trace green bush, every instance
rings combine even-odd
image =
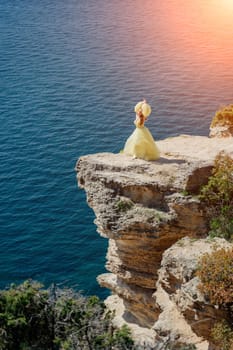
[[[51,349],[52,345],[52,341],[51,336],[52,332],[51,325],[51,306],[49,303],[49,296],[48,292],[41,290],[42,285],[37,283],[27,281],[19,286],[12,285],[10,289],[5,291],[0,291],[0,350],[6,349],[9,350],[22,349],[27,350],[34,348],[41,350],[46,348]]]
[[[217,322],[212,329],[211,334],[214,342],[223,350],[233,350],[233,331],[229,324],[224,320],[220,322]]]
[[[122,199],[120,200],[116,203],[117,211],[121,212],[119,211],[125,212],[129,210],[133,207],[134,203],[130,200],[129,199],[125,199],[125,200]]]
[[[113,328],[111,321],[114,313],[106,312],[104,303],[94,296],[86,298],[70,290],[60,290],[56,297],[57,301],[55,307],[55,326],[56,342],[62,349],[77,350],[93,349],[97,350],[104,349],[111,349],[114,344],[116,350],[125,349],[130,342],[133,342],[130,337],[130,331],[126,332],[125,326],[124,328],[118,330]],[[127,349],[131,349],[129,346]]]
[[[42,285],[31,281],[27,281],[18,286],[12,285],[10,289],[6,290],[0,292],[0,350],[7,350],[85,350],[112,349],[116,350],[131,349],[133,345],[129,329],[125,326],[120,329],[115,329],[112,324],[113,313],[107,312],[103,303],[98,298],[94,296],[86,298],[75,292],[69,289],[57,289],[54,286],[48,290],[43,290]]]
[[[126,326],[128,325],[123,325],[120,329],[116,330],[116,331],[113,337],[113,342],[115,345],[119,344],[121,345],[123,349],[132,349],[134,343],[131,337],[131,334],[130,329]]]
[[[231,306],[233,302],[233,249],[226,250],[222,248],[211,253],[204,254],[200,260],[198,269],[197,274],[201,281],[200,287],[201,291],[209,297],[211,303],[219,305]]]
[[[222,152],[216,157],[212,175],[209,179],[208,184],[202,188],[200,196],[201,201],[205,204],[207,212],[210,218],[210,231],[209,233],[211,237],[221,237],[229,240],[233,240],[233,159],[231,158],[223,152]]]

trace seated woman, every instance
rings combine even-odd
[[[151,108],[149,104],[148,105],[145,99],[135,105],[136,118],[134,122],[136,128],[127,140],[124,147],[123,153],[131,156],[149,161],[159,159],[160,153],[150,132],[144,125],[145,122],[151,113]]]

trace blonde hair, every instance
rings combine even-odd
[[[137,103],[134,109],[134,111],[138,114],[140,111],[143,115],[143,116],[147,118],[151,113],[151,109],[150,105],[145,101],[147,100],[143,100],[143,101]]]

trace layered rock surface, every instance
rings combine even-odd
[[[124,320],[135,323],[139,326],[157,330],[154,334],[162,333],[163,316],[169,314],[165,305],[176,304],[177,314],[187,327],[186,341],[198,343],[202,349],[207,348],[200,338],[205,335],[193,326],[193,318],[202,316],[183,311],[176,296],[177,280],[171,278],[171,286],[165,288],[165,283],[162,276],[166,272],[161,272],[163,267],[167,266],[162,259],[163,253],[183,237],[199,238],[205,236],[208,230],[208,222],[205,212],[196,196],[201,186],[207,182],[210,175],[215,157],[222,149],[233,155],[233,144],[231,139],[216,140],[205,137],[184,135],[179,137],[166,139],[157,143],[161,151],[161,157],[158,161],[148,162],[138,159],[133,159],[122,154],[103,153],[81,157],[77,164],[79,186],[85,189],[88,203],[95,211],[97,229],[100,234],[109,239],[106,268],[110,273],[99,276],[98,280],[101,285],[110,289],[123,305]],[[182,338],[181,332],[168,329],[165,333],[170,333]]]
[[[201,256],[214,250],[223,248],[228,249],[233,245],[223,239],[218,238],[212,239],[194,239],[186,237],[179,241],[166,251],[164,252],[161,267],[158,272],[159,276],[157,283],[157,289],[153,296],[155,300],[161,308],[161,312],[158,319],[153,328],[160,334],[168,334],[184,342],[198,344],[201,349],[205,348],[209,349],[209,343],[200,341],[202,339],[211,339],[210,332],[215,323],[223,319],[227,319],[227,312],[223,309],[219,309],[209,303],[200,291],[198,287],[200,282],[196,274],[198,263]],[[212,343],[210,349],[217,349]]]

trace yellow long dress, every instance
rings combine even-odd
[[[139,122],[136,118],[135,122],[136,128],[132,134],[130,135],[125,144],[123,151],[124,154],[149,161],[155,160],[159,158],[160,156],[160,152],[155,142],[153,137],[150,132],[148,128],[143,125],[141,127]]]

